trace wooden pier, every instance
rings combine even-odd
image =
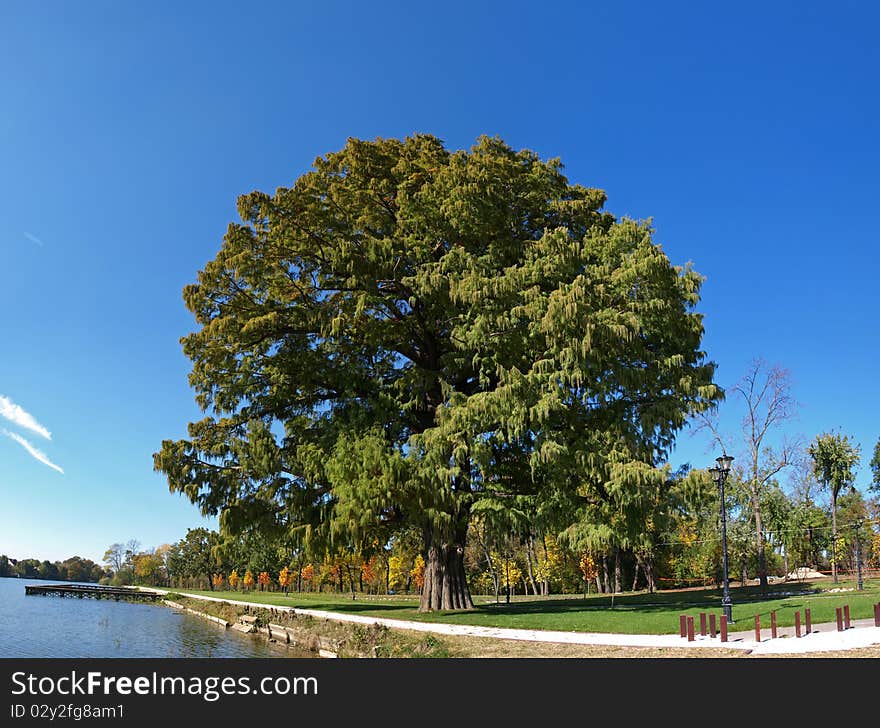
[[[139,600],[154,601],[164,595],[155,592],[138,590],[133,588],[123,587],[112,587],[100,585],[66,584],[50,584],[46,585],[25,585],[25,595],[36,595],[69,597],[123,600]]]

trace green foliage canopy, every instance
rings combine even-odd
[[[650,224],[604,213],[605,193],[567,182],[559,160],[542,161],[533,151],[512,149],[499,139],[482,137],[470,150],[451,152],[435,136],[417,135],[405,139],[349,140],[343,150],[316,159],[313,169],[273,195],[257,191],[239,198],[240,223],[230,224],[219,252],[183,295],[200,328],[181,340],[193,367],[189,380],[207,417],[190,425],[188,439],[163,442],[153,464],[167,476],[171,491],[182,492],[231,533],[260,526],[314,546],[334,541],[383,542],[400,527],[417,526],[429,541],[460,541],[472,510],[529,498],[570,507],[573,502],[634,503],[634,493],[662,477],[651,472],[689,416],[710,406],[721,394],[713,382],[714,366],[701,350],[702,317],[694,311],[702,278],[689,266],[674,266],[653,239]]]
[[[855,477],[855,470],[860,458],[860,448],[849,440],[849,436],[838,433],[833,432],[817,435],[808,450],[813,462],[815,475],[818,481],[831,492],[834,501],[843,489],[854,485]]]

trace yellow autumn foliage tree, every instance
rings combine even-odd
[[[500,585],[500,589],[503,593],[509,585],[512,594],[515,592],[523,573],[516,559],[511,555],[503,555],[496,552],[492,554],[493,562],[495,563],[498,573]]]
[[[405,590],[410,577],[410,570],[409,560],[402,555],[398,554],[392,554],[389,558],[388,566],[389,572],[389,588],[395,591],[401,591]]]
[[[289,569],[286,565],[279,573],[279,584],[282,588],[286,592],[291,582],[292,577]]]
[[[564,554],[556,539],[551,535],[547,535],[544,540],[546,554],[543,559],[539,559],[534,570],[534,576],[537,581],[549,581],[560,578],[565,562]]]
[[[592,555],[588,553],[583,553],[580,559],[579,565],[583,580],[588,583],[592,581],[597,576],[597,567],[594,559]]]

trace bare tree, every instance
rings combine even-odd
[[[737,458],[735,467],[746,490],[755,524],[755,534],[759,565],[759,578],[762,588],[766,588],[768,583],[761,501],[767,487],[783,469],[797,462],[803,450],[803,445],[799,438],[789,439],[784,433],[777,447],[768,444],[787,421],[796,419],[798,404],[791,394],[791,380],[789,371],[776,365],[769,365],[759,357],[751,362],[745,376],[730,390],[741,402],[745,409],[740,432],[741,442],[744,449]],[[707,429],[724,454],[732,451],[727,438],[721,435],[716,410],[700,416],[698,430]]]
[[[103,561],[114,574],[118,574],[124,566],[125,560],[125,548],[123,544],[119,543],[114,543],[106,550],[103,557]]]

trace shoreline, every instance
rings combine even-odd
[[[502,642],[523,642],[532,645],[557,645],[598,648],[614,648],[634,650],[633,657],[643,650],[656,650],[666,657],[671,652],[683,651],[687,656],[720,656],[724,653],[774,657],[789,655],[802,657],[806,655],[825,656],[845,652],[868,650],[880,658],[880,627],[875,627],[871,620],[857,620],[852,629],[841,632],[832,631],[830,624],[815,625],[814,634],[800,638],[789,638],[788,633],[782,633],[781,638],[756,641],[750,632],[731,633],[731,641],[724,643],[708,637],[697,638],[694,642],[684,644],[680,635],[639,635],[604,633],[570,632],[471,626],[429,622],[419,622],[339,613],[288,606],[271,606],[259,603],[150,588],[161,593],[173,593],[197,602],[225,604],[246,614],[260,611],[279,620],[281,614],[295,619],[305,617],[325,624],[332,623],[364,628],[382,628],[400,633],[436,635],[443,638],[472,638]],[[522,651],[513,647],[512,652]]]
[[[280,651],[295,650],[321,658],[438,657],[449,656],[441,642],[429,635],[407,636],[377,624],[363,625],[345,624],[281,608],[216,599],[200,599],[195,595],[169,591],[166,596],[175,596],[174,600],[166,598],[161,601],[160,605],[206,619],[225,630],[233,630],[255,637],[260,636]],[[203,609],[193,609],[197,604]]]

